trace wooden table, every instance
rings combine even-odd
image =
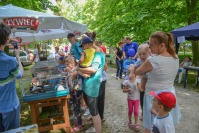
[[[68,96],[60,97],[51,98],[40,100],[32,101],[27,103],[30,105],[31,116],[31,120],[32,124],[37,124],[38,126],[39,132],[42,132],[52,130],[56,130],[60,129],[65,128],[67,133],[71,133],[71,129],[69,117],[67,101],[70,97],[68,94]],[[59,109],[62,113],[63,111],[63,116],[56,117],[43,119],[39,119],[39,107],[48,107],[51,106],[59,106]],[[57,120],[64,120],[64,123],[59,124],[55,124],[53,123]],[[48,122],[51,124],[47,126],[43,126],[41,123],[44,122]]]
[[[198,87],[199,81],[198,82],[199,78],[199,67],[196,67],[191,66],[187,67],[184,67],[185,71],[185,77],[184,84],[184,88],[186,88],[187,81],[188,73],[189,70],[196,71],[197,71],[197,77],[196,84]]]

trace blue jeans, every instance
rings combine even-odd
[[[117,68],[117,72],[116,77],[122,78],[123,68],[123,60],[120,60],[116,59]]]
[[[18,128],[20,127],[20,105],[16,108],[18,109],[13,109],[12,111],[5,113],[0,113],[0,132],[9,131],[7,130]]]

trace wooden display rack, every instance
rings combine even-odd
[[[39,132],[42,132],[52,130],[56,130],[60,129],[65,128],[67,133],[71,133],[71,129],[69,117],[67,101],[70,97],[68,94],[67,96],[61,97],[50,98],[41,100],[38,100],[27,102],[30,106],[31,116],[31,120],[32,124],[37,124],[38,126]],[[62,113],[63,111],[63,116],[49,118],[43,119],[39,119],[39,107],[49,107],[52,106],[59,106],[59,109]],[[60,124],[54,124],[53,122],[57,120],[64,120],[64,122]],[[50,125],[46,126],[42,126],[41,123],[43,122],[47,122],[51,123]]]

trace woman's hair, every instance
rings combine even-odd
[[[118,41],[118,46],[122,46],[120,45],[124,44],[121,40],[119,43]]]
[[[187,58],[188,58],[190,62],[192,60],[191,57],[188,56]]]
[[[10,28],[6,27],[2,22],[0,25],[0,46],[3,45],[5,45],[9,36],[11,33],[11,32]]]
[[[155,39],[155,43],[158,44],[164,43],[166,48],[167,48],[167,52],[174,58],[177,58],[176,55],[174,48],[174,46],[173,35],[171,33],[167,33],[161,31],[155,32],[149,37]]]
[[[94,41],[95,41],[96,37],[96,33],[94,32],[86,32],[85,34],[89,37]]]

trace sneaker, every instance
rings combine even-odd
[[[84,116],[86,116],[90,115],[90,113],[89,109],[86,109],[85,114],[84,112]]]
[[[118,76],[117,78],[116,76],[116,80],[119,80]]]
[[[79,131],[83,130],[83,129],[82,125],[77,125],[77,126],[72,128],[71,131],[73,133],[79,132]]]

